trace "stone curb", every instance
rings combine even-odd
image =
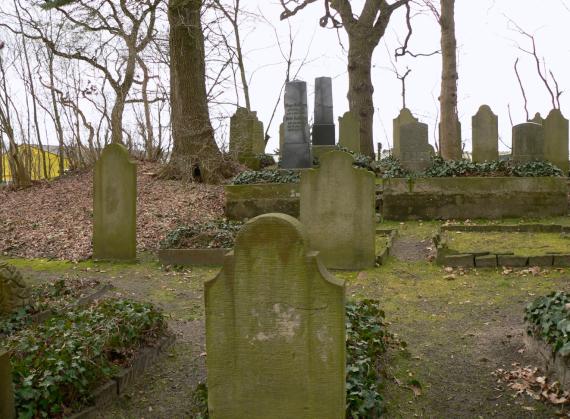
[[[153,364],[162,353],[172,346],[175,341],[175,335],[166,335],[161,338],[156,346],[152,347],[145,347],[140,349],[131,367],[122,370],[114,377],[111,380],[100,386],[92,392],[92,397],[94,401],[94,405],[86,408],[79,412],[68,417],[68,419],[87,419],[91,418],[103,407],[122,396],[133,383],[144,374],[145,370]]]
[[[555,379],[560,382],[563,389],[568,390],[570,389],[570,357],[564,357],[554,354],[550,345],[525,333],[523,340],[528,351],[536,354],[541,359],[544,370],[550,375],[554,375]]]
[[[520,225],[444,225],[440,227],[440,231],[450,231],[473,232],[532,232],[555,233],[570,232],[570,227],[560,225],[538,224],[522,224]]]
[[[376,228],[376,235],[388,235],[388,242],[385,248],[381,252],[377,254],[375,260],[377,265],[381,265],[385,264],[390,254],[394,239],[398,236],[398,229],[380,229]]]

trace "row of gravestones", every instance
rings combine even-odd
[[[284,121],[280,127],[280,164],[282,168],[311,168],[313,160],[312,147],[329,147],[335,145],[335,125],[333,119],[332,79],[328,77],[320,77],[315,80],[315,93],[314,122],[311,136],[308,120],[307,91],[306,83],[302,81],[294,81],[286,84],[284,97],[285,109]],[[230,119],[230,153],[243,163],[249,165],[257,155],[264,153],[265,147],[265,142],[263,130],[263,123],[258,120],[256,113],[240,107]],[[340,145],[356,152],[360,152],[360,122],[352,113],[348,112],[339,118],[339,141]]]
[[[304,171],[301,175],[300,221],[285,214],[268,214],[260,216],[245,224],[238,234],[233,252],[226,255],[224,265],[218,276],[205,284],[206,332],[209,415],[214,418],[345,418],[345,283],[334,277],[327,269],[361,269],[374,266],[375,252],[374,175],[366,170],[353,167],[353,156],[341,151],[332,151],[322,155],[320,168]]]
[[[545,120],[538,113],[531,121],[514,126],[512,130],[512,160],[519,162],[524,162],[545,160],[552,163],[567,173],[569,168],[569,127],[568,122],[558,109],[553,109]],[[412,114],[409,109],[403,108],[393,122],[393,155],[400,160],[403,167],[413,171],[425,170],[429,166],[434,150],[428,142],[428,125],[420,122]],[[498,118],[487,105],[482,105],[472,119],[472,160],[476,162],[493,161],[499,159],[498,144]],[[461,126],[458,120],[459,128],[457,132],[461,133]]]

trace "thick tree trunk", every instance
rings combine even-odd
[[[163,174],[168,177],[196,179],[209,183],[216,183],[222,180],[222,155],[215,142],[213,129],[210,121],[205,82],[205,70],[204,41],[200,17],[202,0],[170,0],[168,12],[170,27],[169,41],[170,45],[171,97],[171,109],[173,148],[169,164]]]
[[[358,37],[354,35],[349,37],[348,69],[349,81],[348,99],[350,111],[359,116],[360,120],[360,131],[361,153],[372,157],[374,156],[373,141],[373,117],[374,113],[373,98],[373,94],[374,90],[371,78],[372,56],[375,44],[371,42],[365,37]]]
[[[458,160],[462,158],[461,147],[461,143],[458,120],[457,109],[457,83],[458,75],[457,71],[454,11],[455,0],[441,0],[441,15],[440,20],[441,30],[442,76],[440,102],[441,123],[440,124],[440,148],[441,156],[447,160]]]

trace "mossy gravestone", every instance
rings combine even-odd
[[[14,267],[4,263],[0,263],[0,315],[6,315],[15,311],[28,303],[29,295],[29,290],[24,282],[21,274]]]
[[[319,251],[326,268],[355,270],[373,267],[375,263],[375,178],[373,173],[367,170],[353,167],[353,159],[350,154],[340,151],[333,151],[322,155],[320,169],[310,169],[301,174],[300,194],[300,219],[306,228],[312,248]]]
[[[320,262],[316,252],[311,251],[303,226],[294,218],[284,214],[264,214],[246,223],[237,236],[234,251],[226,256],[223,269],[216,278],[205,284],[206,330],[208,385],[208,405],[210,417],[214,419],[298,419],[340,419],[345,417],[345,335],[344,282],[333,277]]]
[[[418,119],[413,116],[411,112],[408,108],[402,108],[398,116],[393,121],[393,148],[392,153],[394,157],[400,159],[401,157],[401,133],[400,131],[402,126],[413,123],[419,123]]]
[[[517,125],[512,128],[512,157],[515,162],[524,162],[539,161],[544,159],[544,133],[543,126],[537,123],[532,122],[528,122]]]
[[[344,147],[356,153],[360,153],[361,148],[360,141],[360,121],[357,117],[353,112],[347,112],[341,117],[339,117],[339,144]]]
[[[9,354],[0,352],[0,418],[5,419],[11,419],[16,418],[14,395],[12,380],[12,372]]]
[[[498,117],[492,111],[488,105],[482,105],[477,112],[472,118],[472,158],[473,162],[481,163],[487,161],[493,161],[498,159]]]
[[[230,153],[240,162],[250,166],[258,155],[264,153],[265,147],[263,123],[258,120],[256,112],[248,111],[246,108],[238,107],[237,111],[230,119]]]
[[[122,145],[116,144],[107,145],[95,166],[94,177],[94,203],[93,246],[93,258],[100,260],[111,260],[132,261],[136,260],[136,197],[137,193],[136,176],[136,164],[131,162],[127,151]]]
[[[569,171],[569,162],[568,158],[569,150],[569,122],[562,114],[559,109],[553,109],[543,123],[544,137],[544,158],[558,167],[566,173]]]

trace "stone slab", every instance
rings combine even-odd
[[[522,163],[534,161],[540,161],[544,159],[544,131],[542,125],[532,122],[529,122],[517,125],[512,128],[512,143],[513,153],[512,157],[514,161]]]
[[[475,259],[475,267],[480,268],[497,267],[497,256],[495,255],[484,255],[480,256],[476,256]]]
[[[524,267],[528,265],[528,257],[524,256],[508,255],[498,255],[498,265],[506,267]]]
[[[543,123],[544,135],[544,158],[561,169],[568,176],[569,166],[569,161],[568,157],[569,153],[569,122],[558,109],[553,109]]]
[[[540,256],[530,256],[529,258],[528,265],[531,266],[552,266],[553,264],[553,256],[551,255],[542,255]]]
[[[321,124],[314,124],[312,128],[312,142],[313,146],[335,146],[335,131],[336,129],[334,124],[329,125]]]
[[[228,185],[224,186],[225,194],[225,204],[224,213],[227,218],[233,220],[239,220],[250,219],[262,214],[275,212],[284,213],[298,218],[300,211],[300,185],[297,183],[285,183],[283,184],[262,184],[240,185]]]
[[[455,267],[462,267],[471,268],[475,266],[474,256],[471,254],[450,254],[443,257],[442,263],[444,266]]]
[[[305,82],[296,80],[287,83],[285,87],[284,102],[285,111],[284,122],[284,143],[280,163],[280,167],[285,168],[308,168],[312,167],[312,160],[310,148],[310,137],[308,121],[307,96],[307,88]]]
[[[339,117],[339,142],[340,146],[344,147],[356,153],[360,153],[361,149],[360,138],[361,140],[360,129],[360,121],[354,113],[350,112],[346,112],[342,117]]]
[[[553,266],[560,267],[570,267],[570,254],[558,254],[553,256]]]

